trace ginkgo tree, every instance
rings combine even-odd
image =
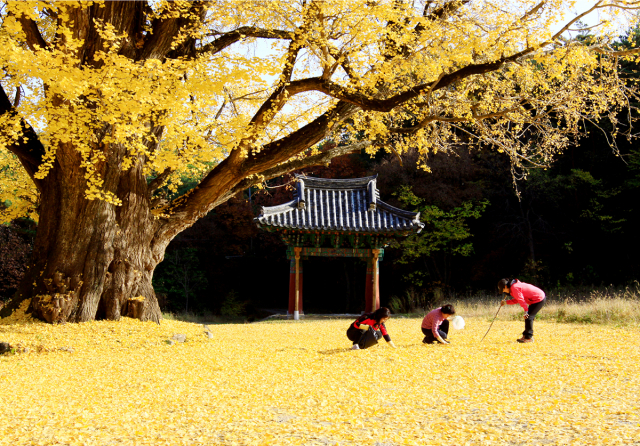
[[[305,166],[329,162],[334,156],[359,151],[419,149],[422,167],[428,168],[429,153],[458,150],[466,145],[485,146],[507,153],[515,166],[544,165],[580,136],[585,119],[597,122],[609,116],[617,129],[616,115],[632,103],[637,88],[616,74],[621,58],[636,58],[636,50],[615,51],[610,45],[616,29],[609,20],[599,24],[594,39],[577,39],[573,27],[588,14],[601,16],[633,15],[640,1],[595,0],[581,12],[567,16],[575,2],[559,0],[441,0],[221,1],[2,2],[0,8],[0,154],[10,167],[1,181],[13,195],[27,197],[38,206],[38,229],[30,267],[8,311],[28,298],[33,315],[49,322],[85,321],[97,318],[118,319],[122,314],[158,322],[161,315],[150,280],[170,240],[208,212],[246,187]],[[197,187],[170,201],[160,191],[176,189],[186,174],[200,178]]]

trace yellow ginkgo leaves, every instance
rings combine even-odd
[[[620,13],[622,22],[633,28],[636,3],[613,0],[585,5],[569,0],[428,1],[412,2],[354,0],[241,2],[223,0],[215,2],[155,2],[148,9],[124,3],[122,9],[107,2],[8,2],[0,11],[0,63],[4,71],[2,87],[12,99],[13,124],[0,123],[0,152],[24,153],[17,133],[11,130],[16,124],[32,126],[44,152],[32,177],[42,181],[62,158],[79,155],[81,175],[86,176],[85,198],[123,204],[109,185],[104,160],[124,171],[139,167],[147,176],[171,171],[166,180],[174,193],[184,176],[198,178],[237,150],[240,158],[255,158],[302,139],[302,135],[316,135],[266,164],[262,171],[303,153],[322,140],[376,140],[369,150],[392,145],[397,153],[417,147],[424,167],[430,153],[458,148],[463,144],[488,146],[508,154],[516,165],[545,165],[580,135],[585,120],[595,121],[628,108],[638,93],[634,84],[618,75],[620,58],[636,61],[634,50],[613,54],[610,44],[622,32],[604,24]],[[596,15],[601,23],[576,37],[575,28]],[[256,173],[246,166],[244,176]]]
[[[428,445],[637,444],[640,432],[638,328],[621,328],[536,322],[536,343],[526,346],[515,343],[523,323],[497,321],[486,339],[479,343],[489,321],[467,317],[467,329],[453,332],[451,346],[422,345],[419,319],[391,319],[387,325],[397,350],[383,343],[368,350],[351,351],[345,333],[349,320],[282,322],[208,326],[214,337],[210,339],[201,325],[164,320],[161,325],[124,318],[119,322],[95,322],[78,324],[54,325],[22,321],[0,321],[0,340],[12,343],[21,353],[0,356],[0,445],[103,445],[107,444],[138,445]],[[186,334],[187,342],[170,345],[166,341],[176,334]]]

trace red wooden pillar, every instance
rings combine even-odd
[[[289,302],[287,314],[291,316],[295,316],[296,306],[296,264],[298,271],[298,308],[297,310],[299,315],[304,315],[303,308],[303,268],[300,259],[300,253],[302,249],[295,247],[294,250],[294,254],[290,261],[290,270],[289,293]]]
[[[372,255],[368,260],[367,265],[365,297],[365,312],[370,313],[380,308],[379,283],[379,257],[380,249],[371,249]]]

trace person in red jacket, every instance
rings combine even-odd
[[[364,313],[350,325],[347,331],[347,336],[353,343],[352,349],[356,350],[359,349],[358,341],[359,341],[363,333],[367,331],[371,327],[375,330],[379,330],[389,345],[394,348],[396,348],[388,333],[384,324],[390,317],[390,312],[388,308],[382,307],[371,313]]]
[[[539,288],[527,283],[521,282],[517,279],[501,279],[498,283],[498,289],[503,292],[512,296],[512,300],[501,300],[501,306],[505,304],[519,304],[524,310],[525,329],[522,338],[518,339],[517,342],[524,343],[528,343],[533,342],[533,323],[537,314],[544,305],[546,301],[545,293]]]

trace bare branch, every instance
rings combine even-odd
[[[21,99],[22,88],[23,87],[19,86],[16,88],[16,92],[13,104],[14,109],[15,108],[19,106]]]
[[[596,4],[586,11],[578,15],[568,22],[548,41],[541,44],[540,46],[545,46],[559,39],[561,35],[570,29],[572,25],[595,10],[611,7],[624,10],[635,10],[640,9],[640,2],[633,2],[627,1],[622,3],[618,2],[603,4],[605,0],[599,0]]]
[[[577,29],[570,28],[567,30],[571,31],[575,31],[579,32],[594,29],[606,23],[606,22],[603,21],[591,26],[581,28]],[[562,37],[560,37],[558,39],[564,41],[568,41]]]
[[[294,36],[294,32],[283,30],[272,30],[264,29],[248,26],[244,26],[232,31],[220,35],[220,37],[198,49],[197,54],[200,55],[208,53],[215,54],[221,51],[235,43],[245,38],[249,37],[267,39],[271,39],[292,40]]]
[[[216,114],[214,119],[217,120],[220,116],[225,107],[227,102],[227,98],[224,98],[223,102],[218,111]]]

